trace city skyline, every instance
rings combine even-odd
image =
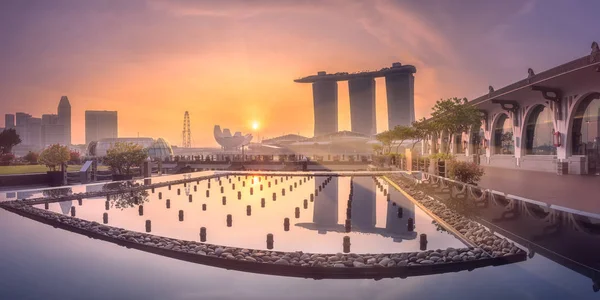
[[[4,92],[0,114],[22,111],[38,116],[55,109],[57,96],[68,95],[72,105],[72,143],[85,143],[84,110],[119,110],[119,135],[163,137],[175,145],[181,144],[182,112],[191,111],[194,146],[216,146],[212,136],[212,127],[216,124],[250,133],[253,120],[261,123],[260,136],[275,137],[287,132],[311,136],[313,131],[312,95],[310,87],[294,84],[293,78],[323,70],[332,73],[340,71],[358,71],[386,66],[395,61],[413,65],[419,70],[415,77],[415,118],[428,117],[429,109],[436,100],[455,96],[472,99],[486,93],[488,84],[498,88],[526,76],[528,66],[537,72],[587,54],[590,41],[597,40],[600,30],[594,23],[598,3],[592,1],[562,2],[517,1],[491,2],[484,11],[478,1],[466,1],[459,4],[424,1],[418,3],[394,1],[257,1],[252,7],[243,1],[228,1],[226,5],[207,1],[139,1],[124,2],[86,1],[58,1],[48,4],[43,1],[3,1],[0,20],[0,32],[7,42],[0,52],[0,60],[7,70],[0,77],[0,87]],[[350,130],[350,117],[348,87],[346,82],[339,85],[338,130]],[[376,79],[377,131],[385,130],[387,125],[384,80]],[[570,14],[570,18],[555,19],[557,14]]]

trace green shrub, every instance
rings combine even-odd
[[[39,156],[39,162],[49,168],[50,171],[57,171],[57,168],[69,161],[70,157],[70,153],[67,146],[62,146],[58,144],[50,146],[42,151]]]
[[[483,175],[484,175],[484,171],[482,167],[472,162],[467,162],[452,160],[448,161],[448,177],[454,180],[469,184],[477,184],[480,180]]]

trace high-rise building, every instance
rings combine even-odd
[[[47,147],[51,145],[58,144],[63,144],[65,140],[65,132],[64,125],[59,124],[59,119],[58,115],[54,114],[43,114],[42,117],[42,147]]]
[[[315,119],[314,132],[314,136],[318,136],[331,133],[334,133],[338,131],[338,90],[337,81],[331,80],[322,80],[313,82],[314,117]],[[323,74],[323,72],[319,72],[319,74]]]
[[[38,149],[42,147],[42,118],[34,118],[32,117],[27,120],[26,129],[26,141],[25,145],[31,145],[34,149]]]
[[[351,130],[354,132],[361,133],[370,136],[376,134],[376,119],[375,96],[375,79],[372,77],[360,77],[351,79],[348,82],[350,103],[351,125]]]
[[[385,76],[387,98],[388,110],[388,127],[391,129],[398,125],[405,126],[410,126],[415,121],[414,106],[414,77],[412,73],[393,73]]]
[[[16,127],[15,126],[15,115],[13,114],[5,114],[5,128],[7,129]]]
[[[58,108],[58,124],[64,126],[64,140],[61,144],[67,145],[71,145],[71,106],[67,96],[62,96],[59,103]]]
[[[89,144],[90,142],[108,138],[118,138],[118,116],[117,111],[85,111],[85,124],[86,144]]]

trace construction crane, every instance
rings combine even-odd
[[[184,115],[184,122],[182,134],[183,139],[182,146],[184,148],[191,148],[191,137],[190,118],[189,113],[187,110]]]

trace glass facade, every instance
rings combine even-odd
[[[514,153],[513,127],[511,121],[506,114],[502,114],[498,119],[494,127],[494,154],[513,155]]]
[[[600,173],[600,94],[596,93],[589,96],[580,103],[575,113],[573,121],[572,148],[572,155],[586,155],[588,162],[588,172],[595,173]]]
[[[109,138],[107,139],[102,139],[95,143],[95,147],[92,142],[88,148],[88,155],[101,157],[106,155],[107,151],[114,143],[119,142],[129,142],[137,144],[141,146],[148,151],[148,156],[153,159],[156,158],[164,159],[173,155],[173,151],[169,143],[165,140],[161,138],[155,140],[151,138]]]
[[[556,147],[554,146],[553,135],[554,129],[552,112],[550,108],[543,105],[538,105],[531,112],[526,124],[525,131],[525,153],[528,155],[556,155]]]
[[[149,157],[152,158],[157,158],[162,159],[173,156],[173,151],[170,145],[167,141],[162,138],[158,138],[153,144],[153,145],[147,148]]]

